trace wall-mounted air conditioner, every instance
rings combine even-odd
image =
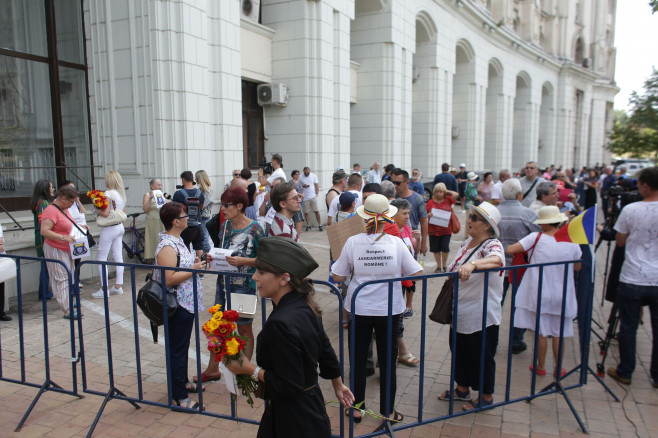
[[[259,21],[260,3],[261,0],[240,0],[241,4],[241,17],[252,21],[256,23],[260,22]]]
[[[280,83],[274,84],[261,84],[257,86],[258,104],[262,106],[285,106],[288,99],[288,89],[284,84]]]

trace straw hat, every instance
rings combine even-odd
[[[568,217],[564,214],[560,212],[559,208],[556,206],[544,206],[538,210],[537,215],[538,215],[538,219],[534,221],[534,224],[557,224],[568,221]]]
[[[479,178],[477,174],[476,173],[471,171],[472,172],[468,172],[467,177],[469,180],[473,181],[478,179]]]
[[[370,219],[374,216],[384,214],[390,218],[391,218],[397,213],[398,209],[394,206],[390,205],[387,198],[380,194],[375,194],[368,196],[364,204],[360,206],[356,209],[356,213],[364,219]]]
[[[497,207],[492,204],[487,202],[483,202],[478,206],[472,205],[474,204],[469,205],[469,209],[476,212],[486,220],[488,224],[492,227],[495,233],[495,237],[499,239],[500,233],[498,228],[498,224],[501,219],[501,215]]]

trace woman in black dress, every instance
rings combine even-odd
[[[584,208],[587,209],[593,206],[597,203],[597,190],[599,186],[598,177],[597,172],[593,169],[589,169],[588,176],[583,179],[585,190],[585,199]]]
[[[311,281],[305,278],[319,266],[309,253],[300,245],[287,238],[269,237],[260,240],[257,257],[255,261],[256,271],[253,276],[261,296],[271,298],[275,307],[258,337],[256,352],[257,366],[243,356],[241,365],[238,361],[231,361],[226,366],[235,374],[250,374],[253,380],[261,382],[265,385],[265,408],[257,437],[331,437],[331,425],[326,410],[323,396],[318,384],[318,365],[322,379],[331,379],[336,396],[343,406],[351,406],[355,397],[342,382],[339,362],[322,325],[319,306],[312,298],[314,291]]]

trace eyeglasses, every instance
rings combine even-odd
[[[476,214],[471,214],[467,217],[473,222],[481,221],[484,222],[485,220]]]
[[[183,219],[188,218],[189,218],[189,215],[185,215],[183,216],[175,218],[181,220]]]
[[[225,208],[229,208],[230,206],[234,206],[237,204],[233,203],[221,203],[220,205]]]
[[[299,200],[297,201],[301,200],[301,196],[297,195],[292,197],[291,197],[287,199],[287,201],[294,200]]]
[[[525,169],[528,170],[536,169],[536,167],[528,166],[526,166]]]

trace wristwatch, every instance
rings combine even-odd
[[[251,375],[251,379],[254,381],[258,382],[259,380],[259,373],[262,368],[263,367],[257,366],[256,367],[254,371]]]
[[[468,262],[473,265],[475,270],[477,270],[477,266],[475,262],[473,261]]]

